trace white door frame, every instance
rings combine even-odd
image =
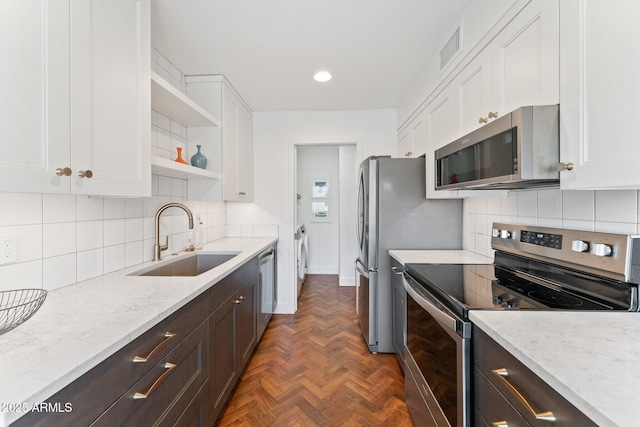
[[[294,277],[290,290],[292,293],[294,312],[297,312],[297,269],[296,256],[297,248],[294,235],[296,227],[296,192],[297,170],[297,146],[356,146],[356,164],[362,160],[362,137],[347,137],[345,138],[331,138],[309,139],[293,139],[289,140],[289,174],[288,191],[289,195],[288,199],[289,203],[288,228],[291,232],[290,235],[293,242],[293,262],[291,262],[290,277]]]

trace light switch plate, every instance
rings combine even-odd
[[[17,261],[17,235],[5,235],[0,237],[0,265],[5,264],[13,263]]]

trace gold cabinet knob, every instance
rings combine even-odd
[[[478,122],[479,124],[486,123],[488,122],[488,118],[485,118],[481,117]]]
[[[55,172],[57,176],[70,176],[72,172],[72,170],[68,167],[64,167],[66,168],[57,168]]]
[[[241,304],[241,300],[237,299],[232,302],[235,304]]]
[[[557,170],[560,172],[565,170],[569,170],[569,171],[573,170],[574,166],[574,164],[570,162],[568,163],[559,162],[557,166]]]
[[[497,118],[498,116],[498,112],[489,112],[488,114],[488,118]]]
[[[91,170],[89,170],[83,171],[85,170],[80,170],[78,174],[79,177],[81,178],[85,178],[89,179],[92,178],[93,174]]]
[[[245,196],[247,194],[244,192],[239,192],[238,194],[241,196]]]

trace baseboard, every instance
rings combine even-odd
[[[339,280],[339,286],[355,286],[355,278],[344,278],[340,277]]]
[[[339,269],[337,268],[325,268],[319,267],[321,268],[316,268],[308,267],[307,272],[307,274],[321,274],[338,275],[339,273]]]

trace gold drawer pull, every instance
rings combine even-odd
[[[497,422],[492,422],[492,426],[495,427],[508,427],[508,425],[507,421],[499,421]]]
[[[138,356],[134,356],[133,362],[147,362],[151,358],[164,347],[168,344],[170,340],[174,338],[177,334],[170,332],[165,332],[164,337],[166,338],[162,342],[157,345],[146,357]]]
[[[556,422],[556,416],[550,411],[537,413],[525,398],[506,378],[509,374],[506,368],[491,370],[501,381],[508,390],[516,397],[519,402],[525,406],[525,407],[535,419],[539,420],[543,420],[552,422]]]
[[[150,386],[146,393],[135,392],[134,399],[144,399],[148,398],[151,394],[167,377],[178,365],[168,362],[166,362],[164,366],[165,370],[161,376],[157,378],[155,382]]]

